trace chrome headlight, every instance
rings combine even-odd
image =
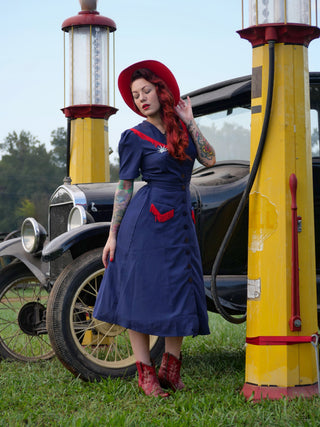
[[[68,231],[81,226],[90,222],[91,222],[88,216],[88,214],[84,207],[80,205],[75,205],[71,210],[69,214],[68,219],[67,227]]]
[[[33,218],[30,217],[25,219],[22,225],[21,230],[21,237],[22,245],[25,251],[29,253],[34,253],[42,249],[45,240],[47,236],[47,233],[44,227]]]

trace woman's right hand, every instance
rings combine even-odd
[[[113,262],[115,254],[116,244],[116,239],[119,227],[123,216],[131,199],[133,191],[133,180],[120,180],[115,193],[113,211],[112,219],[108,239],[103,250],[102,261],[105,268],[107,268],[108,264],[108,257],[111,263]]]
[[[113,262],[115,254],[116,244],[116,238],[112,236],[109,235],[109,237],[107,241],[103,250],[102,259],[103,264],[106,269],[108,265],[108,257],[111,263],[112,262]]]

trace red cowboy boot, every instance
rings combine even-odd
[[[170,388],[174,391],[178,390],[182,390],[185,386],[181,379],[180,374],[180,370],[182,361],[182,357],[180,354],[180,359],[178,359],[173,355],[169,353],[164,353],[163,356],[161,365],[158,374],[160,385],[164,388]]]
[[[150,366],[138,361],[137,360],[136,364],[138,371],[139,377],[138,386],[143,390],[146,395],[165,397],[169,397],[169,393],[163,391],[159,383],[154,366]]]

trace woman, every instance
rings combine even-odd
[[[137,126],[124,132],[119,143],[120,167],[120,180],[115,194],[114,209],[109,235],[102,257],[106,270],[95,305],[94,318],[127,327],[139,374],[139,385],[147,395],[168,397],[161,387],[170,388],[175,391],[185,387],[180,377],[181,357],[182,338],[188,335],[209,334],[201,261],[190,202],[189,184],[195,157],[207,168],[215,164],[215,152],[200,132],[193,118],[190,99],[185,102],[180,97],[179,87],[171,71],[160,62],[148,60],[137,63],[127,68],[120,74],[118,83],[120,92],[124,100],[131,109],[146,119]],[[165,336],[165,351],[158,375],[150,360],[149,335]],[[140,189],[132,200],[133,182],[140,174],[147,184]]]

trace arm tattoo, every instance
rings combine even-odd
[[[192,120],[187,124],[187,128],[197,148],[198,155],[198,159],[204,166],[209,166],[213,159],[215,163],[215,151],[203,135],[196,124],[194,120]]]
[[[133,189],[133,180],[120,180],[117,189],[115,193],[112,219],[110,228],[110,232],[117,235],[122,219],[132,197]]]

